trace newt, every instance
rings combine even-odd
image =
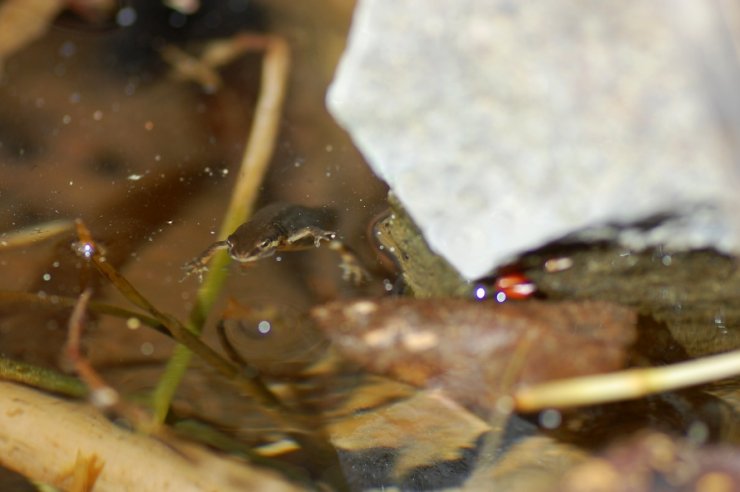
[[[197,274],[201,279],[210,259],[219,250],[226,249],[233,260],[245,265],[273,256],[276,252],[303,250],[319,246],[325,241],[329,248],[340,255],[340,266],[343,271],[343,280],[351,280],[357,285],[370,276],[360,264],[355,254],[339,239],[334,229],[336,222],[336,213],[329,207],[309,207],[295,204],[273,203],[262,208],[224,240],[214,242],[202,253],[183,266],[187,276]]]

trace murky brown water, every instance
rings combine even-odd
[[[230,298],[248,306],[274,306],[286,319],[261,326],[264,316],[226,322],[226,330],[236,350],[275,382],[275,392],[306,415],[319,415],[339,447],[346,480],[356,489],[395,484],[417,489],[459,485],[473,470],[490,428],[500,431],[496,459],[527,441],[524,464],[516,468],[526,475],[538,455],[559,456],[558,472],[619,437],[645,428],[690,436],[702,422],[703,441],[737,444],[738,380],[708,388],[660,395],[643,400],[564,413],[553,427],[539,415],[516,416],[504,424],[462,408],[473,396],[452,401],[431,390],[419,392],[399,382],[367,375],[357,365],[340,359],[305,314],[311,306],[327,301],[383,295],[395,278],[380,268],[366,226],[385,206],[385,190],[324,108],[324,94],[342,48],[351,13],[351,2],[312,2],[310,6],[284,0],[276,2],[221,2],[189,19],[154,2],[134,2],[136,22],[110,19],[98,27],[68,12],[41,38],[6,60],[0,83],[0,245],[5,233],[55,220],[83,218],[105,250],[105,255],[156,307],[184,321],[192,308],[198,283],[193,276],[182,282],[182,265],[213,242],[226,209],[257,99],[261,57],[246,55],[221,70],[223,88],[210,94],[193,82],[175,79],[154,48],[171,42],[190,50],[195,43],[247,29],[268,30],[287,37],[293,51],[292,73],[276,151],[261,189],[260,204],[280,201],[335,207],[340,220],[339,231],[376,276],[361,288],[342,281],[335,254],[325,249],[275,255],[246,270],[233,265],[222,295],[205,327],[204,341],[218,348],[215,327]],[[707,251],[677,256],[664,252],[632,253],[615,247],[575,247],[538,251],[524,258],[520,267],[550,300],[606,300],[637,308],[639,337],[629,356],[634,365],[670,363],[739,347],[740,280],[734,260]],[[94,286],[94,298],[126,307],[127,301],[72,253],[73,232],[21,247],[0,248],[0,290],[77,297],[83,284]],[[158,333],[109,316],[93,316],[83,340],[92,363],[120,393],[143,397],[155,385],[174,342]],[[176,417],[209,422],[245,449],[279,440],[277,429],[233,386],[197,360],[175,400]],[[70,310],[7,303],[0,306],[0,354],[50,368],[66,368],[62,356]],[[503,467],[478,468],[471,490],[484,490],[490,474],[514,480]],[[544,260],[558,255],[572,258],[574,267],[557,274],[543,271]],[[0,488],[23,490],[26,485],[0,477]],[[305,456],[289,452],[286,462],[306,464]],[[315,361],[325,361],[308,374],[303,371]],[[315,480],[324,470],[308,471]]]

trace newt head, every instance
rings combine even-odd
[[[274,228],[269,228],[258,234],[252,228],[246,227],[249,223],[245,224],[227,238],[228,247],[228,251],[231,258],[241,263],[248,263],[257,261],[274,255],[284,242],[284,237]]]

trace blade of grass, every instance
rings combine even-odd
[[[26,363],[10,359],[4,356],[0,355],[0,379],[10,381],[21,383],[40,389],[61,394],[72,397],[83,397],[88,394],[88,390],[85,384],[81,381],[73,377],[67,376],[56,371],[43,368]]]
[[[34,243],[42,241],[60,234],[71,232],[74,227],[74,221],[63,219],[65,220],[56,220],[34,225],[17,230],[0,234],[0,250],[24,247]]]
[[[236,184],[217,239],[223,240],[251,215],[258,196],[260,187],[275,148],[281,111],[286,89],[290,56],[287,44],[283,39],[273,36],[262,36],[242,34],[234,38],[234,49],[244,52],[265,49],[259,97]],[[220,251],[212,258],[210,268],[197,292],[195,303],[185,327],[192,333],[199,334],[221,290],[226,278],[226,268],[229,260],[226,252]],[[165,371],[153,393],[154,417],[161,422],[165,419],[175,392],[190,362],[192,354],[185,346],[178,345],[168,363]]]
[[[37,305],[52,309],[56,309],[73,308],[77,303],[77,299],[69,297],[54,295],[40,295],[36,293],[8,291],[0,290],[0,305],[6,306],[15,304],[26,305]],[[171,337],[170,332],[163,327],[159,321],[154,318],[139,312],[100,302],[90,301],[88,308],[92,311],[101,314],[105,314],[117,317],[129,319],[135,319],[142,324],[150,327],[166,336]]]

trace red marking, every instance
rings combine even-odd
[[[520,300],[529,298],[537,292],[537,287],[532,281],[523,275],[518,273],[512,273],[497,277],[494,284],[494,291],[504,293],[508,299]]]

